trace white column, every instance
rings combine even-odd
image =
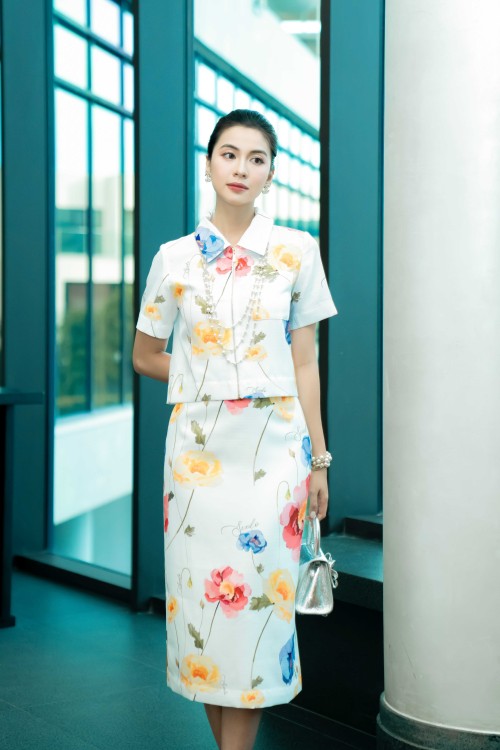
[[[399,720],[407,718],[441,729],[500,735],[500,0],[386,0],[384,281],[384,549],[385,709]],[[461,734],[450,747],[459,748]]]

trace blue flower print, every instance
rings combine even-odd
[[[311,465],[312,454],[310,437],[307,435],[302,438],[301,453],[301,457],[303,462],[305,466],[310,467]]]
[[[239,536],[237,542],[239,548],[247,551],[251,551],[256,554],[262,552],[268,544],[261,531],[257,529],[247,532],[242,532]]]
[[[224,249],[224,241],[221,237],[211,234],[210,229],[206,227],[201,226],[196,229],[195,237],[197,244],[207,261],[211,261],[221,253]]]
[[[243,397],[243,398],[256,399],[261,398],[265,398],[266,394],[262,391],[255,391],[251,393]]]
[[[279,659],[282,672],[282,676],[283,682],[287,685],[291,684],[294,672],[295,649],[294,640],[295,633],[293,633],[291,637],[280,650],[279,655]]]
[[[284,320],[283,323],[284,323],[284,327],[285,337],[288,344],[291,344],[290,322],[290,321],[291,320]]]

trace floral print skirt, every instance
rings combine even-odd
[[[290,702],[301,689],[301,670],[295,624],[295,598],[301,541],[309,488],[311,460],[310,440],[300,402],[296,396],[229,400],[210,400],[176,404],[171,414],[166,441],[164,485],[164,526],[167,621],[167,683],[171,689],[191,700],[224,706],[254,708]]]

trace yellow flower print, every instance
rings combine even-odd
[[[218,356],[222,354],[222,347],[218,340],[217,331],[210,323],[202,321],[194,326],[192,336],[192,351],[194,355],[207,358],[211,356]],[[231,330],[227,327],[223,332],[222,346],[227,349],[231,343]]]
[[[250,360],[259,361],[267,357],[267,352],[263,346],[259,344],[255,344],[248,347],[246,351],[245,358]]]
[[[187,487],[197,487],[208,486],[216,484],[222,479],[222,468],[220,460],[212,453],[208,451],[190,450],[179,455],[176,460],[174,466],[174,477],[175,481]]]
[[[255,320],[270,319],[270,314],[268,310],[264,308],[260,305],[256,304],[253,309],[252,315],[252,319]]]
[[[180,402],[176,403],[172,411],[170,418],[170,422],[174,422],[182,411],[184,407],[184,403]]]
[[[298,272],[301,265],[301,251],[299,247],[292,245],[286,245],[280,244],[275,246],[270,250],[269,259],[270,265],[278,271]]]
[[[219,686],[221,679],[219,668],[211,658],[205,655],[189,654],[183,660],[181,664],[180,675],[182,683],[193,692],[210,692],[216,690]]]
[[[172,292],[175,299],[182,299],[183,295],[184,295],[185,289],[184,285],[180,283],[175,283],[172,289]]]
[[[166,606],[167,614],[167,618],[168,622],[172,622],[176,616],[178,612],[178,604],[177,600],[174,596],[170,596],[167,602]]]
[[[161,319],[161,315],[160,314],[158,305],[155,303],[149,302],[145,304],[144,311],[144,315],[152,320],[157,321]]]
[[[270,397],[270,401],[272,402],[274,410],[280,416],[287,421],[292,420],[294,414],[295,406],[295,397],[290,396],[286,396],[282,397],[279,396],[275,397]]]
[[[241,701],[242,705],[248,708],[252,708],[260,706],[264,703],[265,699],[263,693],[259,690],[254,689],[246,691],[241,694]]]
[[[295,594],[295,586],[291,575],[288,569],[277,569],[270,574],[267,580],[264,584],[264,592],[269,599],[274,605],[274,611],[277,616],[287,622],[291,621],[294,610]]]

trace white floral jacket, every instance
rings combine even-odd
[[[337,311],[325,276],[318,245],[310,233],[276,225],[269,216],[257,209],[254,218],[236,247],[232,247],[207,217],[202,220],[194,233],[163,244],[153,259],[141,305],[136,328],[151,336],[167,340],[174,333],[167,398],[167,404],[212,399],[222,400],[298,395],[291,351],[290,331],[335,315]],[[254,304],[247,330],[247,340],[241,339],[240,320],[244,315],[255,279],[254,266],[263,261],[267,249],[267,260],[261,272],[264,276],[259,305]],[[222,326],[223,335],[217,332],[207,313],[208,302],[203,275],[205,261],[210,275],[217,318]],[[232,356],[235,344],[239,345],[237,357]]]

